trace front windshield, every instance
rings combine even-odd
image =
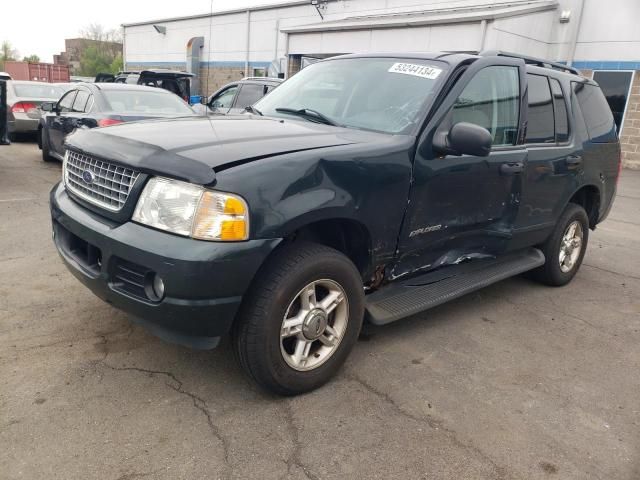
[[[291,113],[284,112],[280,109],[306,110],[310,114],[303,117],[311,121],[318,121],[320,116],[308,111],[313,110],[339,125],[396,134],[407,133],[418,120],[420,113],[445,67],[443,63],[430,60],[382,58],[347,58],[316,63],[305,68],[255,104],[255,108],[264,115],[291,119]]]
[[[149,90],[131,90],[121,89],[115,90],[104,89],[103,93],[108,103],[111,110],[118,112],[153,114],[172,114],[189,115],[194,113],[192,109],[180,98],[176,95],[162,90],[155,91]]]

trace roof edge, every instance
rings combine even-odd
[[[161,23],[167,23],[179,21],[196,19],[227,15],[232,14],[243,13],[249,11],[259,11],[280,8],[284,8],[303,5],[310,5],[309,0],[296,0],[277,4],[266,4],[250,7],[238,9],[223,10],[203,13],[188,16],[170,17],[138,22],[124,23],[120,25],[123,28],[156,24]]]
[[[532,13],[556,10],[560,4],[555,0],[534,1],[520,5],[514,4],[501,6],[497,4],[493,10],[483,10],[474,9],[458,15],[449,8],[439,10],[427,10],[418,14],[417,12],[408,12],[404,18],[395,18],[391,16],[384,15],[377,17],[352,18],[323,23],[316,23],[280,29],[282,33],[311,33],[344,30],[360,30],[374,28],[392,28],[418,26],[456,24],[478,22],[484,20],[495,20],[501,18],[515,17]],[[424,18],[405,18],[410,15],[422,15]],[[395,17],[403,16],[403,12],[398,12]]]

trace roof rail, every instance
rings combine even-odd
[[[479,52],[479,56],[500,56],[514,58],[519,58],[524,60],[526,64],[534,65],[546,68],[549,68],[563,71],[578,75],[580,75],[580,72],[574,68],[558,62],[552,62],[547,60],[514,53],[495,50],[486,50]]]

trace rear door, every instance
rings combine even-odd
[[[574,190],[583,167],[581,155],[574,139],[573,128],[569,119],[568,96],[565,88],[558,79],[545,75],[543,69],[535,69],[535,72],[527,73],[528,85],[528,123],[525,141],[528,152],[528,160],[525,173],[522,200],[515,226],[513,248],[531,245],[543,241],[553,227],[564,206],[563,198],[568,198]]]
[[[479,257],[499,255],[507,250],[518,209],[522,186],[521,176],[526,163],[527,153],[522,143],[521,137],[526,119],[523,103],[526,98],[525,70],[523,60],[502,57],[480,58],[470,65],[454,85],[429,121],[421,137],[414,164],[413,181],[409,201],[398,244],[399,258],[391,276],[397,277]],[[488,157],[439,155],[430,148],[434,135],[445,134],[458,122],[469,122],[487,129],[493,138],[491,153]]]

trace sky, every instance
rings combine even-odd
[[[282,3],[287,0],[183,0],[179,1],[157,0],[110,0],[106,1],[86,0],[3,0],[0,4],[0,42],[7,40],[18,50],[20,60],[23,56],[37,54],[43,62],[53,62],[52,56],[64,50],[64,39],[77,37],[82,29],[91,23],[99,23],[107,29],[117,28],[124,23],[205,13],[210,11],[212,1],[214,10],[227,10],[252,6]]]

